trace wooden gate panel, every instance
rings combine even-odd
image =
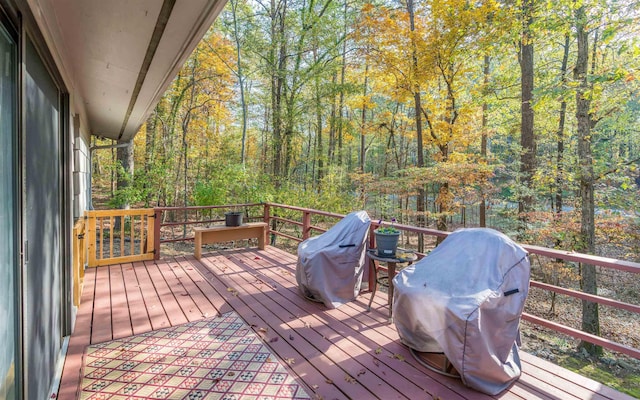
[[[88,267],[94,267],[104,265],[150,260],[154,259],[154,230],[155,218],[153,209],[132,209],[130,210],[95,210],[87,212]]]

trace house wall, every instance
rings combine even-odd
[[[73,219],[76,220],[83,217],[84,213],[89,207],[91,193],[89,189],[90,179],[90,136],[86,129],[82,129],[79,116],[75,113],[71,119],[72,123],[71,127],[73,134]]]

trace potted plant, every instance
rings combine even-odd
[[[243,215],[244,214],[240,211],[236,210],[232,210],[225,213],[225,226],[233,227],[234,226],[238,226],[242,225]]]
[[[398,243],[399,239],[400,231],[392,225],[393,226],[381,226],[374,231],[375,235],[376,247],[377,251],[377,255],[381,257],[387,257],[391,258],[395,257]],[[392,218],[392,222],[396,221]]]

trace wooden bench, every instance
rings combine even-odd
[[[228,226],[216,226],[205,228],[194,228],[195,240],[195,244],[194,255],[196,259],[201,259],[202,244],[217,243],[243,239],[258,238],[258,249],[265,250],[267,230],[267,223],[261,222],[255,222],[232,227]]]

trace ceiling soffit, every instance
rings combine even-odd
[[[31,0],[30,5],[45,35],[62,65],[69,89],[76,102],[83,102],[79,108],[84,111],[91,134],[121,141],[129,141],[136,133],[195,47],[207,31],[225,4],[226,0],[35,0]]]

